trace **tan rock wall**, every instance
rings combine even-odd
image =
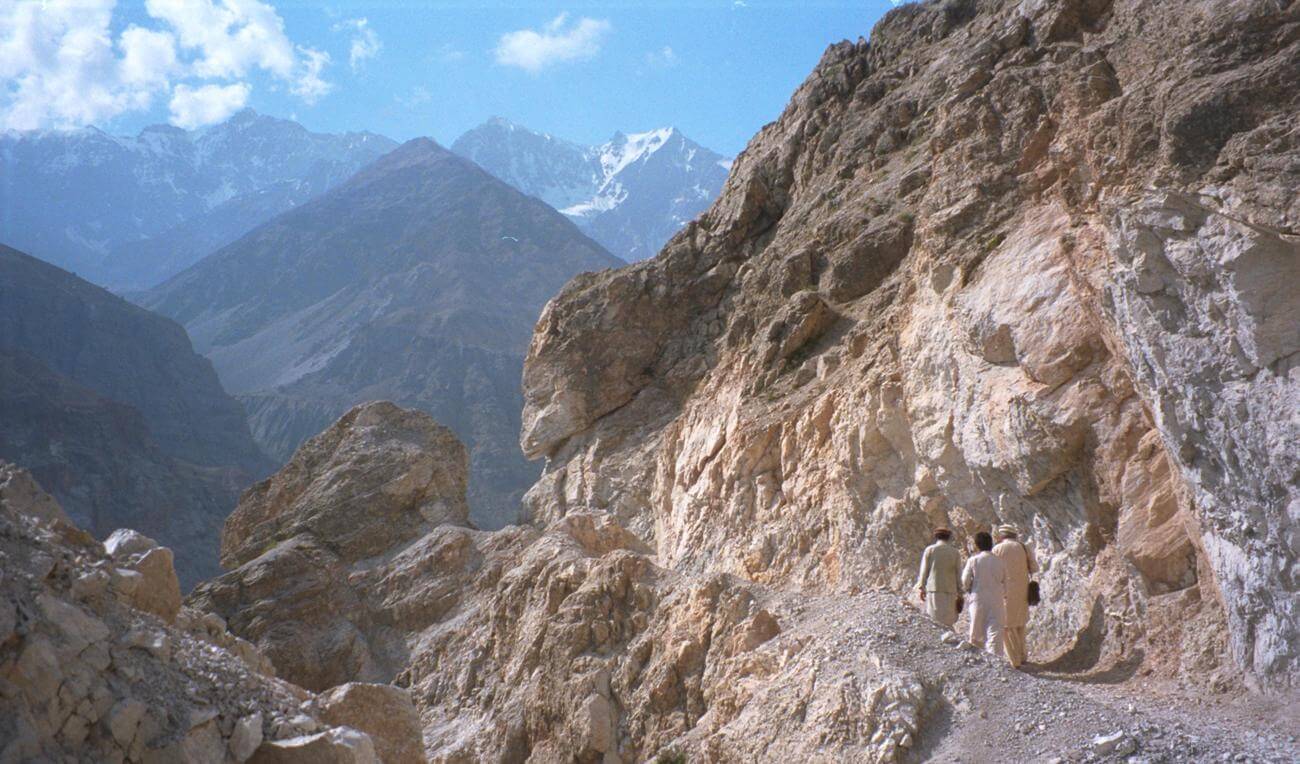
[[[1030,623],[1037,657],[1051,657],[1097,633],[1105,644],[1095,661],[1142,655],[1160,671],[1203,665],[1204,641],[1167,639],[1172,607],[1214,641],[1226,617],[1238,666],[1266,684],[1294,680],[1294,450],[1298,389],[1289,360],[1299,347],[1289,292],[1269,285],[1296,282],[1293,132],[1299,99],[1295,12],[1264,3],[928,3],[895,10],[866,43],[834,45],[785,110],[740,156],[719,202],[651,262],[576,280],[543,312],[526,365],[523,446],[549,463],[526,501],[542,522],[590,508],[612,511],[672,568],[723,571],[761,582],[841,591],[884,584],[904,592],[932,524],[951,523],[964,537],[997,521],[1019,524],[1039,551],[1048,600]],[[1145,223],[1152,187],[1203,208],[1195,224]],[[1148,248],[1171,251],[1181,309],[1152,310],[1164,281]],[[1220,456],[1211,481],[1178,442],[1181,432],[1208,429],[1200,447]],[[1262,369],[1228,405],[1214,369]],[[1249,265],[1177,265],[1177,253],[1201,247],[1201,260]],[[1134,225],[1170,229],[1155,246]],[[1233,342],[1260,358],[1238,365]]]

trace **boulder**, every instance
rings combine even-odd
[[[174,621],[182,603],[179,579],[176,574],[171,550],[138,532],[128,529],[120,529],[113,532],[105,542],[105,549],[120,570],[129,571],[138,575],[118,574],[118,591],[132,607],[153,613],[169,623]]]
[[[38,518],[46,522],[60,521],[70,523],[69,518],[55,499],[41,489],[27,470],[10,463],[0,461],[0,505],[18,513]]]
[[[331,549],[349,563],[379,554],[442,523],[468,524],[467,484],[469,455],[453,433],[424,413],[401,408],[389,402],[373,402],[355,407],[328,429],[302,445],[280,472],[248,489],[224,525],[221,541],[221,565],[231,569],[254,559],[278,543],[304,533],[329,540]]]
[[[392,685],[349,682],[319,695],[316,700],[321,719],[332,725],[349,727],[365,733],[372,739],[379,758],[385,762],[415,762],[424,761],[421,725],[419,716],[407,690]]]
[[[225,619],[233,633],[257,647],[273,663],[279,676],[317,693],[350,681],[388,682],[402,669],[391,646],[397,632],[440,612],[443,607],[404,608],[402,599],[423,592],[431,568],[465,563],[463,535],[468,524],[466,450],[450,431],[425,414],[380,402],[358,405],[327,430],[306,442],[282,470],[247,491],[223,530],[223,560],[237,565],[231,572],[197,586],[189,601],[195,608]]]

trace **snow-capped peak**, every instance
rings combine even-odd
[[[458,138],[451,150],[474,161],[499,178],[561,211],[612,252],[631,261],[652,255],[687,221],[696,217],[716,197],[725,180],[729,159],[694,143],[675,127],[669,126],[643,132],[628,133],[618,132],[601,145],[584,146],[494,119]]]
[[[616,133],[610,141],[600,148],[600,163],[606,180],[620,172],[628,166],[652,154],[667,143],[676,132],[676,128],[670,126],[646,132],[629,134]]]

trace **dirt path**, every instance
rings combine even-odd
[[[945,762],[1205,762],[1209,761],[1300,762],[1300,705],[1279,699],[1223,695],[1204,698],[1168,683],[1158,684],[1134,677],[1111,685],[1096,681],[1097,675],[1077,676],[1011,669],[1004,661],[968,646],[944,643],[942,630],[891,593],[877,592],[855,597],[777,597],[772,604],[785,618],[781,640],[803,643],[820,652],[818,672],[911,673],[926,686],[926,708],[918,743],[907,760]]]

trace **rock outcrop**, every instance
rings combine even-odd
[[[302,737],[320,736],[330,743],[330,761],[376,764],[375,740],[356,727],[371,724],[365,710],[333,705],[327,714],[311,693],[273,677],[271,665],[249,643],[229,633],[220,619],[185,607],[165,618],[135,606],[178,598],[175,572],[163,567],[171,552],[130,531],[113,534],[114,553],[69,522],[26,472],[0,462],[0,681],[0,761],[325,761],[322,755],[287,757],[282,750],[301,747]],[[408,728],[390,725],[376,731],[388,735],[383,750],[418,750],[419,738]],[[388,701],[394,716],[415,714],[399,693]],[[121,568],[125,559],[153,574]]]
[[[469,525],[467,500],[468,454],[455,436],[424,413],[405,410],[385,401],[357,406],[326,431],[306,442],[280,472],[248,490],[222,532],[222,562],[233,570],[196,588],[190,601],[195,606],[223,617],[234,631],[258,646],[272,660],[280,676],[312,690],[323,691],[349,681],[388,682],[402,668],[407,652],[404,637],[440,611],[425,604],[409,607],[405,603],[422,601],[430,588],[441,590],[446,583],[422,580],[422,568],[465,552],[461,538]]]
[[[537,523],[592,510],[611,511],[656,551],[660,564],[681,571],[717,571],[773,585],[831,592],[878,585],[905,591],[931,526],[943,522],[965,535],[996,522],[1016,523],[1038,549],[1047,601],[1030,623],[1033,654],[1046,658],[1074,642],[1090,644],[1089,662],[1170,673],[1288,688],[1300,679],[1300,527],[1296,519],[1300,392],[1297,374],[1299,283],[1300,53],[1297,7],[1273,2],[954,2],[907,5],[887,13],[868,41],[833,45],[778,121],[766,127],[738,159],[720,200],[649,263],[574,280],[542,315],[526,365],[523,447],[548,465],[526,500]],[[1219,663],[1226,632],[1233,660]]]

